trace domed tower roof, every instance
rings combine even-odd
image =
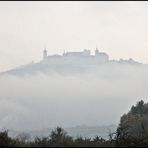
[[[99,54],[99,51],[97,46],[96,45],[95,55]]]

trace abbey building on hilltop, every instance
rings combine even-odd
[[[92,65],[100,63],[105,63],[109,61],[109,57],[106,53],[102,52],[98,52],[100,51],[96,48],[95,53],[95,55],[91,55],[91,54],[90,50],[84,49],[83,51],[77,52],[64,52],[63,55],[57,55],[59,54],[53,55],[48,56],[46,48],[45,48],[43,52],[43,58],[42,62],[48,64],[73,64],[71,65],[76,64],[80,64],[78,65],[84,64],[82,65],[88,64],[86,65],[90,64]]]

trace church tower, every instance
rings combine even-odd
[[[47,58],[47,52],[46,47],[43,52],[43,60]]]
[[[99,51],[97,47],[96,46],[95,55],[98,55],[99,53]]]

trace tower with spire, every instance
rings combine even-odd
[[[44,48],[43,55],[43,60],[47,58],[47,52],[46,48]]]
[[[95,56],[99,54],[99,51],[97,46],[96,45]]]

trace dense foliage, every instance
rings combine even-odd
[[[148,146],[148,104],[143,102],[142,100],[135,105],[137,106],[132,106],[131,110],[126,114],[123,115],[120,120],[120,123],[115,133],[113,133],[109,134],[109,139],[107,140],[97,136],[93,139],[78,137],[75,139],[67,134],[65,130],[60,127],[58,127],[50,133],[51,134],[47,137],[40,138],[36,137],[34,141],[30,141],[29,139],[29,135],[25,134],[21,134],[16,137],[16,138],[12,139],[12,138],[8,136],[8,132],[6,131],[0,132],[0,147],[110,147],[131,146]]]
[[[148,146],[148,103],[144,103],[144,101],[142,100],[138,102],[137,102],[136,106],[132,106],[130,111],[126,114],[125,114],[121,117],[119,126],[118,127],[116,136],[118,140],[119,141],[117,141],[119,145],[132,146],[134,145],[139,146]]]

